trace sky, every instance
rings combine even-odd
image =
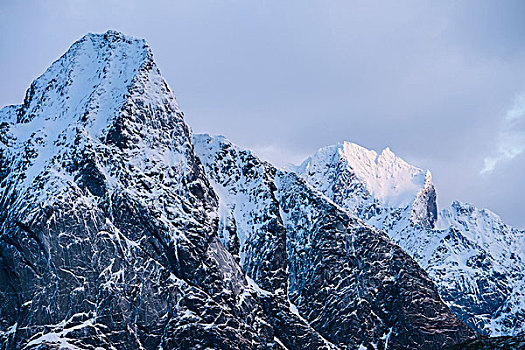
[[[431,170],[441,209],[456,199],[495,211],[508,223],[525,229],[525,1],[413,1],[259,0],[125,1],[105,0],[24,1],[2,0],[0,4],[0,69],[0,105],[20,104],[31,82],[78,39],[88,32],[102,32],[113,29],[148,40],[162,73],[174,91],[187,121],[195,132],[222,134],[238,145],[248,148],[278,166],[300,162],[321,147],[347,140],[378,151],[387,147],[411,164]]]

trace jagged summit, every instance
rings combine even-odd
[[[56,120],[78,114],[89,108],[95,108],[98,114],[108,114],[108,118],[116,112],[113,108],[118,108],[140,70],[146,65],[153,63],[153,57],[150,49],[144,39],[136,39],[115,31],[109,31],[103,34],[87,34],[72,45],[68,51],[56,61],[39,77],[32,83],[26,94],[24,102],[17,114],[17,121],[26,123],[36,118],[44,116],[46,120]],[[104,124],[95,122],[96,118],[92,114],[88,124]]]
[[[5,157],[20,163],[16,171],[23,180],[18,186],[28,187],[41,172],[49,167],[51,161],[60,161],[60,167],[73,166],[71,156],[81,149],[99,147],[104,144],[132,150],[140,148],[144,151],[169,143],[174,128],[179,128],[189,135],[189,130],[183,125],[182,116],[174,96],[153,60],[151,51],[145,40],[132,38],[115,31],[109,31],[103,34],[88,34],[73,44],[67,52],[56,61],[39,77],[33,82],[28,90],[23,105],[9,106],[0,111],[0,120],[6,140],[5,146],[0,145]],[[28,148],[33,152],[31,156],[19,158],[16,154],[27,153]],[[135,113],[139,109],[144,109],[146,113]],[[157,155],[168,156],[159,151]]]
[[[92,139],[102,137],[102,133],[116,124],[116,119],[127,106],[133,95],[145,94],[144,99],[150,104],[168,104],[173,111],[179,112],[174,96],[161,75],[159,70],[154,62],[152,52],[144,39],[136,39],[115,31],[109,31],[103,34],[87,34],[76,42],[40,76],[34,80],[27,92],[22,105],[6,107],[0,111],[0,121],[13,124],[10,130],[17,143],[22,143],[32,138],[39,138],[39,144],[43,147],[59,137],[66,138],[81,129],[84,134]]]
[[[411,165],[395,155],[388,147],[379,154],[374,151],[350,142],[344,142],[335,145],[322,148],[298,166],[290,168],[333,201],[369,220],[374,217],[378,228],[383,228],[390,223],[384,222],[390,211],[406,211],[410,217],[412,221],[426,227],[433,227],[437,218],[437,205],[435,192],[430,172]],[[382,211],[378,208],[389,208]]]
[[[450,206],[440,211],[437,223],[437,228],[444,229],[452,227],[462,231],[467,238],[490,252],[501,262],[508,260],[510,255],[520,255],[523,260],[525,260],[525,231],[516,229],[505,224],[499,215],[489,210],[482,208],[480,209],[469,203],[465,203],[455,200]]]
[[[412,203],[418,194],[424,187],[429,177],[431,182],[430,173],[407,163],[392,152],[390,148],[386,148],[379,154],[375,151],[367,149],[354,143],[346,141],[335,145],[321,148],[312,156],[308,158],[294,170],[300,174],[317,171],[317,167],[325,167],[327,163],[334,166],[345,167],[353,172],[356,178],[365,185],[367,191],[375,198],[387,205],[397,207],[403,207]]]
[[[450,206],[438,212],[436,194],[430,173],[408,164],[387,149],[379,154],[357,145],[345,142],[337,145],[323,148],[296,168],[297,173],[315,188],[322,192],[337,204],[374,226],[383,230],[421,265],[435,281],[442,298],[462,320],[482,333],[496,335],[511,335],[521,333],[525,328],[525,314],[524,289],[525,233],[507,225],[495,214],[486,209],[479,209],[472,205],[456,201]]]

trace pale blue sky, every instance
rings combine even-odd
[[[407,161],[432,171],[441,208],[456,199],[492,209],[510,223],[525,229],[525,1],[294,1],[235,0],[181,1],[80,1],[4,1],[0,3],[1,56],[0,105],[21,103],[27,86],[76,40],[88,32],[103,32],[111,28],[147,40],[164,75],[177,96],[188,122],[195,132],[222,133],[237,144],[250,148],[277,165],[300,161],[319,147],[347,140],[378,150],[388,146]]]

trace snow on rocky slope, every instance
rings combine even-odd
[[[217,199],[193,150],[190,133],[171,91],[162,77],[146,42],[111,31],[104,34],[88,34],[77,42],[43,74],[33,82],[22,105],[5,107],[0,115],[0,349],[60,348],[72,349],[279,348],[256,289],[216,236]]]
[[[314,187],[335,202],[367,222],[387,232],[389,236],[411,255],[429,274],[436,283],[442,298],[461,319],[474,328],[486,334],[495,335],[515,335],[525,330],[525,233],[510,227],[502,222],[498,216],[487,210],[456,202],[438,213],[436,201],[436,194],[429,172],[410,165],[386,149],[380,155],[355,144],[345,142],[338,145],[323,148],[300,165],[292,169]]]
[[[362,222],[291,172],[282,172],[222,139],[199,136],[193,140],[173,94],[160,73],[146,42],[111,31],[104,34],[89,34],[78,41],[31,85],[22,104],[0,109],[0,349],[284,349],[335,349],[339,348],[398,349],[437,349],[470,339],[474,334],[442,303],[432,282],[415,261],[380,231]],[[426,174],[413,173],[404,164],[399,170],[408,183],[395,189],[376,184],[377,201],[354,181],[359,189],[355,207],[385,227],[401,222],[391,217],[407,217],[427,228],[434,225],[436,217],[430,204],[435,193]],[[385,207],[385,203],[407,206],[403,208]],[[391,169],[387,166],[379,174],[386,177]],[[370,206],[359,204],[365,196]],[[385,153],[385,165],[393,155]]]
[[[437,217],[437,208],[435,204],[435,193],[430,172],[415,167],[405,162],[388,149],[383,150],[381,154],[352,143],[345,142],[341,144],[322,148],[312,156],[308,158],[299,166],[290,169],[298,174],[315,188],[337,203],[355,213],[360,217],[372,222],[379,228],[388,227],[392,216],[407,217],[425,227],[433,227]]]
[[[471,334],[467,328],[453,316],[440,300],[434,286],[419,266],[384,234],[344,211],[330,200],[309,186],[294,173],[280,171],[245,150],[240,149],[221,136],[194,135],[195,150],[204,165],[219,198],[220,208],[219,237],[234,256],[239,256],[242,268],[262,287],[291,301],[291,306],[327,340],[343,348],[412,349],[439,349]]]
[[[515,350],[521,350],[525,349],[525,334],[517,336],[486,337],[481,337],[462,343],[456,345],[450,348],[449,350]]]

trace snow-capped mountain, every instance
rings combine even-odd
[[[386,149],[380,154],[351,143],[345,142],[338,145],[322,148],[293,170],[311,185],[336,203],[372,225],[383,230],[406,251],[426,270],[437,285],[442,298],[461,319],[474,328],[486,334],[497,335],[515,335],[525,330],[525,247],[524,232],[510,227],[502,222],[498,216],[487,210],[456,202],[438,213],[434,186],[429,172],[410,165]]]
[[[217,198],[191,145],[190,133],[171,91],[159,71],[146,42],[113,32],[97,35],[89,34],[77,42],[41,76],[33,82],[22,105],[5,107],[0,113],[0,239],[0,349],[90,349],[269,348],[276,347],[273,332],[256,290],[216,236]]]
[[[0,109],[0,349],[335,349],[340,348],[437,349],[471,339],[475,334],[456,317],[440,299],[430,278],[411,258],[382,233],[349,214],[292,173],[281,172],[221,139],[196,138],[196,148],[173,93],[160,73],[146,42],[111,31],[104,34],[89,34],[81,39],[30,85],[23,104]]]
[[[234,256],[240,256],[241,266],[258,284],[278,295],[286,290],[292,308],[326,339],[341,348],[360,349],[370,348],[385,349],[433,348],[440,349],[469,334],[466,326],[450,315],[438,296],[433,285],[420,267],[384,234],[349,214],[309,186],[294,173],[278,170],[268,163],[260,160],[249,151],[240,149],[221,136],[195,135],[193,139],[195,150],[204,165],[213,187],[218,195],[220,210],[219,237]]]
[[[433,228],[437,217],[436,199],[430,171],[424,171],[407,163],[387,148],[379,154],[373,151],[352,143],[345,142],[340,144],[322,148],[312,156],[308,158],[299,166],[290,168],[302,177],[315,188],[340,205],[368,221],[373,220],[375,226],[381,229],[388,226],[392,215],[408,217],[414,222],[426,227]]]

